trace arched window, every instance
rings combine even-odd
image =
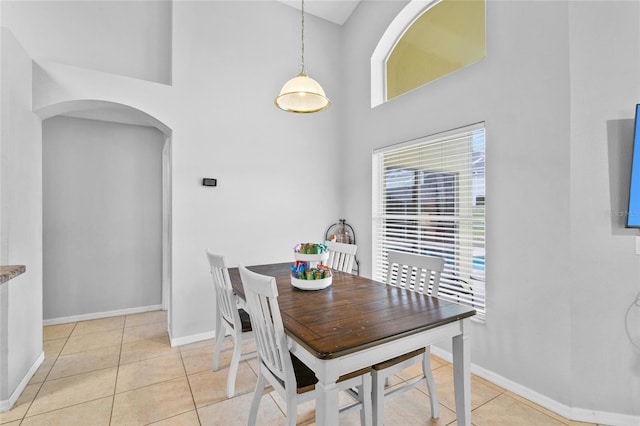
[[[371,58],[372,108],[380,104],[424,85],[441,77],[479,61],[486,56],[485,35],[485,0],[412,0],[397,16],[387,29],[378,44]]]

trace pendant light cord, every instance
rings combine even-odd
[[[304,0],[302,0],[301,5],[301,73],[305,73],[304,56],[304,49],[305,51],[304,44]]]

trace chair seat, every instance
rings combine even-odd
[[[302,394],[314,390],[318,380],[313,371],[297,357],[291,353],[291,358],[296,380],[296,390],[298,394]],[[369,372],[371,368],[367,367],[360,370],[349,373],[339,377],[337,381],[338,383],[360,376]]]
[[[251,325],[249,313],[244,310],[245,309],[239,308],[238,310],[242,327],[242,332],[247,332],[252,331],[252,327]]]
[[[425,348],[421,348],[411,352],[385,361],[371,367],[375,370],[383,370],[391,367],[404,361],[425,353]]]
[[[296,388],[298,394],[306,393],[315,389],[315,385],[318,381],[317,376],[316,378],[315,373],[300,360],[295,355],[291,354],[291,358],[296,379]]]
[[[250,320],[250,316],[244,309],[240,308],[238,310],[241,326],[241,330],[243,333],[252,331],[251,321]],[[232,328],[235,328],[234,324],[224,319],[228,325]]]

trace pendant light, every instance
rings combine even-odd
[[[279,95],[275,100],[275,104],[280,108],[285,111],[297,113],[311,113],[320,111],[325,109],[330,105],[330,101],[326,96],[324,91],[318,82],[306,75],[304,63],[304,0],[302,0],[301,13],[302,18],[301,23],[301,70],[299,74],[285,83]]]

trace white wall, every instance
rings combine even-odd
[[[214,2],[175,2],[174,7],[174,55],[173,84],[176,100],[182,107],[173,129],[173,306],[174,336],[187,336],[196,332],[205,332],[213,328],[213,297],[204,249],[208,247],[226,255],[230,264],[256,264],[292,260],[292,248],[297,242],[322,240],[327,226],[338,219],[339,168],[340,136],[338,130],[339,110],[331,108],[318,114],[298,115],[282,112],[272,102],[284,83],[299,72],[300,46],[300,16],[298,11],[276,2]],[[322,84],[329,97],[338,104],[342,80],[339,71],[339,33],[336,25],[308,16],[305,21],[305,47],[308,73]],[[202,177],[218,178],[218,188],[206,188],[199,185]]]
[[[0,412],[8,409],[15,401],[42,359],[42,185],[40,120],[31,111],[31,60],[25,51],[10,33],[1,28],[0,35],[0,226],[0,265],[26,265],[26,272],[0,287]]]
[[[159,306],[161,302],[162,154],[164,135],[155,128],[66,117],[54,117],[43,122],[44,302],[44,320],[124,310],[134,308]]]
[[[570,2],[571,78],[571,218],[571,275],[572,379],[571,392],[575,406],[585,408],[596,407],[600,410],[640,415],[640,352],[631,346],[625,333],[625,313],[640,290],[640,257],[635,254],[634,242],[639,230],[624,229],[633,136],[633,116],[636,104],[640,102],[640,2]],[[631,331],[637,336],[640,331],[640,323],[636,323]]]
[[[345,26],[343,59],[348,81],[346,107],[349,113],[344,140],[352,167],[346,172],[344,201],[347,215],[359,230],[359,249],[363,273],[370,274],[371,220],[371,149],[484,120],[487,134],[487,322],[472,324],[472,362],[486,375],[565,416],[611,424],[635,424],[640,414],[637,357],[624,335],[624,313],[638,291],[638,267],[630,235],[612,235],[609,196],[608,144],[620,144],[620,133],[607,141],[607,120],[631,119],[637,98],[640,43],[637,26],[639,6],[637,2],[487,2],[487,57],[482,61],[374,109],[369,108],[370,58],[385,28],[406,3],[363,1]]]
[[[172,2],[167,0],[147,1],[112,1],[108,0],[86,1],[27,1],[3,0],[1,19],[0,23],[11,28],[13,33],[32,57],[167,84],[171,84],[171,14]]]

